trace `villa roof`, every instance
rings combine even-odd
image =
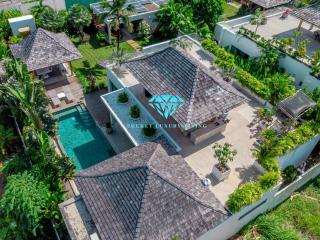
[[[316,26],[320,28],[320,2],[301,8],[297,9],[291,12],[292,15],[300,19]]]
[[[78,59],[82,58],[81,54],[69,39],[65,33],[55,33],[39,28],[38,28],[24,40],[17,44],[10,45],[11,51],[15,59],[19,58],[28,66],[28,70],[31,71],[48,67]]]
[[[308,109],[316,104],[313,100],[306,95],[300,90],[298,91],[297,91],[295,95],[287,98],[282,101],[278,104],[279,108],[287,115],[291,118],[297,118],[304,113]]]
[[[126,65],[136,78],[144,87],[148,91],[153,95],[171,94],[180,96],[184,101],[184,106],[176,111],[173,117],[178,123],[184,126],[188,126],[203,124],[212,119],[226,113],[233,108],[241,104],[248,99],[232,86],[223,80],[221,76],[217,72],[209,73],[208,69],[201,64],[182,49],[178,47],[169,47],[165,49],[148,56],[127,62]],[[187,131],[188,127],[184,127]]]
[[[250,1],[264,8],[270,8],[285,4],[290,2],[292,0],[252,0]]]
[[[228,213],[210,190],[201,183],[200,179],[181,156],[168,156],[160,144],[148,143],[133,148],[114,157],[75,174],[75,182],[94,222],[102,240],[115,239],[171,239],[175,236],[179,236],[183,239],[194,239],[203,234],[229,217]]]

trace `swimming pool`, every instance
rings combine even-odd
[[[58,120],[59,129],[58,130],[58,135],[60,136],[60,140],[68,156],[75,161],[77,171],[87,168],[111,157],[116,154],[110,144],[102,132],[96,125],[92,117],[84,105],[75,105],[77,106],[55,113]]]

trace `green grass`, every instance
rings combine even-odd
[[[275,234],[273,235],[278,237],[272,237],[272,239],[282,240],[301,239],[309,240],[320,239],[320,226],[319,222],[320,216],[320,188],[314,182],[309,184],[299,191],[293,194],[291,199],[288,199],[274,210],[264,215],[259,217],[247,226],[243,231],[240,239],[247,240],[270,239],[270,235]]]
[[[89,41],[84,43],[80,43],[78,39],[73,39],[73,42],[78,49],[82,53],[83,58],[72,62],[72,67],[74,72],[80,72],[83,76],[87,76],[88,70],[87,64],[89,63],[93,68],[94,75],[96,76],[96,82],[98,86],[105,86],[106,80],[106,70],[96,65],[98,62],[109,59],[111,58],[113,49],[116,47],[112,45],[110,46],[100,46],[97,42],[94,37],[90,37]],[[134,49],[126,42],[124,42],[119,45],[129,53],[134,52]]]
[[[223,18],[228,20],[236,17],[238,12],[238,8],[237,8],[234,6],[227,3],[225,3],[224,6],[224,12],[222,16],[223,16]]]

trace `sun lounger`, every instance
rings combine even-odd
[[[51,104],[52,102],[53,107],[57,107],[60,106],[61,102],[57,95],[55,90],[51,90],[47,92],[47,93],[50,98]]]
[[[70,88],[68,86],[64,86],[66,87],[63,87],[63,91],[65,94],[67,101],[70,102],[74,101],[75,99],[72,93],[71,92]]]

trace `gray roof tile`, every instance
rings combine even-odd
[[[221,76],[216,73],[212,73],[179,47],[168,47],[168,48],[145,57],[127,62],[126,66],[152,95],[171,94],[180,96],[184,99],[185,105],[176,112],[173,117],[178,123],[184,125],[188,124],[193,125],[202,124],[213,119],[246,101],[246,97],[239,92],[229,84],[222,80]]]
[[[181,156],[168,156],[166,152],[159,144],[149,143],[134,148],[85,170],[78,172],[75,176],[75,182],[82,196],[95,224],[102,240],[113,239],[170,239],[178,234],[183,239],[194,239],[225,220],[229,215],[221,204],[207,187],[203,186],[199,178],[188,165]]]
[[[307,22],[316,26],[320,28],[320,2],[301,8],[297,9],[291,12],[292,15]]]
[[[63,63],[82,58],[81,54],[69,39],[65,33],[55,33],[39,28],[18,44],[14,44],[9,46],[11,50],[13,56],[22,60],[28,67],[29,71],[33,71],[39,69]]]

